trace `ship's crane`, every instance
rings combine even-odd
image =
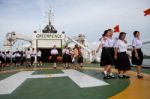
[[[32,42],[32,38],[29,37],[19,33],[11,32],[9,33],[7,33],[5,39],[4,43],[3,47],[4,45],[4,50],[8,50],[11,51],[12,47],[15,43],[17,40],[21,40],[30,42],[31,43]]]

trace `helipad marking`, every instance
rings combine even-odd
[[[26,80],[26,79],[31,78],[43,78],[58,77],[63,77],[67,76],[75,82],[80,88],[89,87],[94,87],[99,86],[108,85],[110,84],[106,83],[105,82],[92,77],[78,71],[71,69],[67,70],[63,70],[64,73],[56,74],[49,74],[45,75],[47,74],[43,75],[45,74],[41,75],[33,75],[31,74],[35,71],[22,71],[11,76],[6,78],[5,79],[0,81],[0,95],[6,94],[10,94]]]
[[[68,70],[63,70],[64,73],[68,75],[68,77],[74,81],[80,88],[90,87],[94,87],[99,86],[109,85],[109,84],[101,80],[97,79],[93,77],[80,72],[72,69]]]
[[[6,78],[6,79],[0,81],[0,95],[3,94],[10,94],[19,86],[28,78],[29,78],[29,76],[35,71],[24,71],[17,73],[11,76]]]

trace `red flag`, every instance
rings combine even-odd
[[[144,16],[150,15],[150,8],[144,11]]]
[[[114,32],[120,32],[119,25],[116,25],[114,28]]]

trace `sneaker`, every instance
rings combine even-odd
[[[118,75],[118,78],[124,78],[124,76],[122,75]]]
[[[131,77],[127,75],[123,75],[124,78],[129,78]]]
[[[107,75],[104,75],[103,79],[109,79],[111,78]]]
[[[137,75],[137,79],[138,77],[139,79],[144,77],[141,75]]]
[[[109,77],[115,79],[116,78],[114,74],[110,74],[112,75],[108,75]]]

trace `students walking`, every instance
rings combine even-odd
[[[132,64],[135,65],[136,65],[137,73],[137,77],[139,78],[143,78],[142,74],[141,73],[141,66],[143,62],[143,53],[141,49],[142,47],[142,42],[140,36],[140,32],[138,31],[134,31],[133,36],[134,34],[134,38],[132,42],[133,49],[132,54]]]
[[[129,69],[130,71],[130,65],[129,58],[127,54],[127,41],[125,40],[126,34],[127,33],[121,32],[119,36],[119,38],[116,43],[115,46],[115,53],[114,57],[116,60],[116,69],[118,69],[118,73],[119,73],[118,77],[121,78],[128,78],[131,77],[126,74]]]

